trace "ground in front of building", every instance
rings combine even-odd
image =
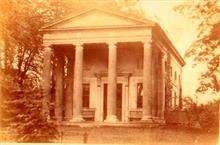
[[[120,144],[175,144],[180,145],[178,144],[185,145],[216,145],[218,141],[218,133],[210,133],[199,130],[176,126],[172,126],[142,127],[125,127],[115,126],[87,127],[63,127],[63,134],[60,138],[59,142],[66,143],[87,143],[91,144],[95,143],[98,144],[102,143],[103,144],[111,144],[115,143]]]
[[[175,145],[216,145],[218,141],[218,133],[211,133],[196,129],[192,129],[184,127],[176,126],[167,126],[169,125],[161,126],[141,127],[111,126],[89,126],[80,127],[78,126],[68,126],[66,125],[60,128],[61,132],[58,139],[55,143],[64,143],[66,144],[71,143],[82,144],[80,143],[97,144],[135,144],[166,145],[170,144]],[[0,142],[15,142],[15,140],[9,140],[3,136],[7,135],[0,131],[1,136]]]

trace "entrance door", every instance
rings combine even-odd
[[[104,92],[103,96],[104,100],[103,105],[103,118],[105,121],[107,114],[107,84],[104,84]]]
[[[116,115],[119,121],[123,120],[122,119],[122,84],[117,84],[117,91],[116,96],[117,94],[116,101]]]
[[[116,115],[119,121],[123,120],[122,119],[122,84],[117,84],[117,88],[116,92],[117,90],[116,95],[117,95],[116,98]],[[104,84],[104,89],[103,93],[104,92],[103,96],[104,100],[103,105],[103,118],[105,121],[107,114],[107,87],[108,89],[107,84]]]

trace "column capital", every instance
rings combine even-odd
[[[44,49],[50,50],[52,46],[52,44],[43,44]]]
[[[97,77],[97,87],[101,87],[101,77]]]
[[[117,42],[113,41],[109,41],[111,42],[105,42],[107,43],[109,47],[117,47]]]
[[[150,45],[152,45],[153,41],[151,40],[147,41],[141,41],[141,43],[142,43],[144,47]]]
[[[84,43],[80,42],[76,42],[78,43],[73,43],[73,45],[77,48],[83,48]]]
[[[165,60],[167,57],[167,55],[165,51],[160,51],[160,56],[162,60]]]

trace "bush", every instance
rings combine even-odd
[[[188,120],[189,122],[189,126],[192,127],[198,127],[197,124],[199,124],[199,127],[203,129],[204,130],[208,131],[217,132],[219,127],[219,98],[218,100],[214,100],[211,102],[209,102],[206,104],[197,105],[197,104],[188,98],[186,98],[185,100],[184,98],[185,106],[185,110],[187,113]]]
[[[218,130],[219,124],[219,100],[215,100],[212,102],[207,103],[209,104],[204,105],[200,105],[199,108],[199,116],[198,120],[202,128],[209,131],[214,131]]]
[[[9,76],[4,77],[4,87],[2,88],[4,96],[2,107],[3,111],[3,118],[4,124],[11,133],[12,131],[12,135],[15,136],[17,142],[51,142],[57,138],[58,131],[57,130],[56,125],[48,121],[46,117],[42,115],[41,111],[42,105],[42,95],[41,90],[37,87],[32,86],[31,80],[26,80],[24,84],[21,85],[17,83],[15,77],[11,77]]]

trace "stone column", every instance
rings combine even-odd
[[[142,121],[151,123],[152,121],[152,93],[152,69],[152,51],[151,42],[146,42],[143,44],[144,50],[144,57],[143,74],[143,106]]]
[[[107,116],[105,122],[111,122],[109,123],[117,122],[118,120],[116,116],[116,98],[117,80],[117,71],[116,67],[117,63],[117,48],[116,44],[112,43],[109,43],[109,48],[108,69],[108,85],[107,102]]]
[[[0,61],[0,103],[3,104],[3,97],[2,88],[3,80],[3,76],[1,63]],[[0,106],[0,118],[3,118],[2,106],[1,108]],[[2,119],[0,119],[0,124],[1,122],[2,124]],[[45,114],[43,111],[42,109],[42,113]],[[1,124],[0,125],[1,127]]]
[[[56,59],[55,74],[55,117],[57,121],[62,121],[63,115],[63,96],[64,88],[63,90],[64,86],[63,84],[64,80],[63,82],[64,72],[64,58],[60,51],[57,51],[55,55]]]
[[[69,120],[72,119],[73,109],[72,110],[73,106],[73,78],[74,66],[73,62],[75,61],[73,59],[74,57],[70,55],[68,56],[67,71],[66,87],[65,98],[65,120]]]
[[[50,118],[49,113],[49,109],[51,93],[51,46],[47,45],[45,46],[44,47],[44,58],[43,65],[42,82],[43,95],[42,106],[42,111],[43,115],[45,115],[48,119]]]
[[[166,77],[165,68],[165,64],[166,58],[165,53],[162,52],[161,55],[161,96],[160,94],[161,100],[161,110],[160,115],[161,119],[164,119],[165,109],[165,77],[166,79],[165,75]]]
[[[74,82],[73,99],[73,117],[71,121],[74,122],[80,122],[84,121],[84,120],[82,116],[82,104],[83,86],[83,48],[82,44],[77,44],[79,45],[75,45],[75,57],[74,74]]]
[[[152,80],[151,78],[152,86],[152,96],[151,94],[152,100],[152,118],[153,120],[157,120],[158,103],[157,100],[158,102],[157,93],[157,87],[158,83],[157,85],[158,75],[157,76],[158,72],[158,68],[157,55],[157,51],[156,49],[152,49],[152,58],[151,62],[152,66],[151,70],[152,72]]]
[[[158,87],[158,116],[160,119],[160,121],[164,121],[164,117],[165,103],[165,61],[164,52],[160,52],[159,57],[159,64],[158,62],[159,67],[158,72],[159,70],[158,82],[159,80]]]

